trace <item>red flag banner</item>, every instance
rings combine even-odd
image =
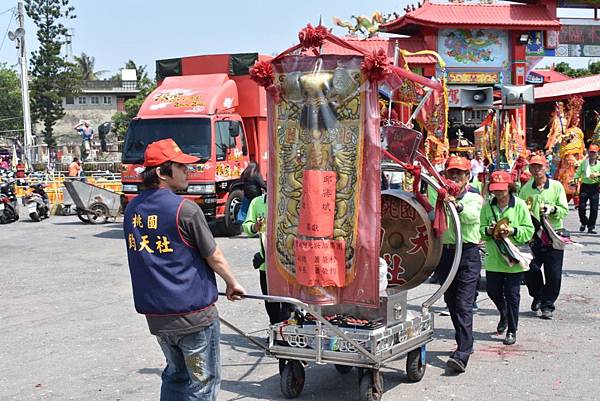
[[[303,175],[304,191],[300,208],[298,232],[301,235],[309,237],[332,237],[334,228],[335,201],[336,191],[336,173],[332,171],[308,170],[304,170]]]
[[[343,287],[345,283],[345,240],[307,240],[295,239],[295,251],[297,278],[299,284],[309,287]]]

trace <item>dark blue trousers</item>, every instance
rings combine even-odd
[[[520,289],[523,273],[506,273],[486,271],[486,287],[488,295],[497,307],[501,317],[507,320],[508,332],[516,333],[518,328],[518,319],[520,299]]]
[[[466,244],[463,248],[460,264],[454,280],[444,295],[444,299],[447,305],[455,331],[455,338],[457,345],[457,350],[453,353],[452,357],[461,360],[466,366],[473,348],[473,304],[476,296],[481,267],[481,261],[479,253],[479,246],[472,244]],[[455,253],[455,249],[449,249],[444,247],[441,259],[436,271],[443,282],[449,273]]]
[[[581,183],[580,189],[578,211],[580,222],[582,226],[587,226],[591,230],[595,228],[598,212],[599,196],[599,184],[589,184]],[[590,206],[590,213],[588,218],[586,215],[586,204],[589,200]]]
[[[540,300],[540,309],[554,311],[555,309],[555,303],[560,293],[564,254],[564,250],[557,250],[550,247],[545,247],[539,253],[535,254],[530,266],[530,270],[525,273],[525,280],[530,296],[536,300]],[[541,269],[543,265],[543,276]]]

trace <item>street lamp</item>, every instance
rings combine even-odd
[[[18,2],[17,12],[19,27],[14,32],[10,31],[8,33],[8,37],[11,41],[15,41],[16,47],[19,51],[19,59],[21,84],[22,104],[24,131],[24,158],[27,165],[31,165],[31,156],[30,152],[33,141],[31,127],[31,125],[28,80],[27,61],[25,43],[24,15],[23,8],[23,2]]]
[[[8,33],[8,38],[12,41],[18,40],[25,36],[25,30],[22,28],[17,28],[14,32],[10,31]],[[19,44],[17,41],[16,47],[19,48]]]

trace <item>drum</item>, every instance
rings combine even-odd
[[[413,194],[400,190],[387,190],[382,192],[381,201],[381,251],[380,256],[386,260],[388,267],[388,279],[389,285],[398,285],[403,289],[411,289],[423,283],[434,271],[441,257],[442,249],[441,238],[436,238],[433,231],[432,222],[424,207],[420,205]]]

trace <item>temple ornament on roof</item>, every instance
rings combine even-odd
[[[379,26],[386,21],[380,12],[376,11],[370,17],[364,16],[356,16],[352,15],[351,19],[355,19],[355,23],[341,19],[337,17],[333,17],[333,22],[338,26],[347,29],[349,34],[353,36],[357,34],[360,34],[370,38],[376,35],[379,31]]]

